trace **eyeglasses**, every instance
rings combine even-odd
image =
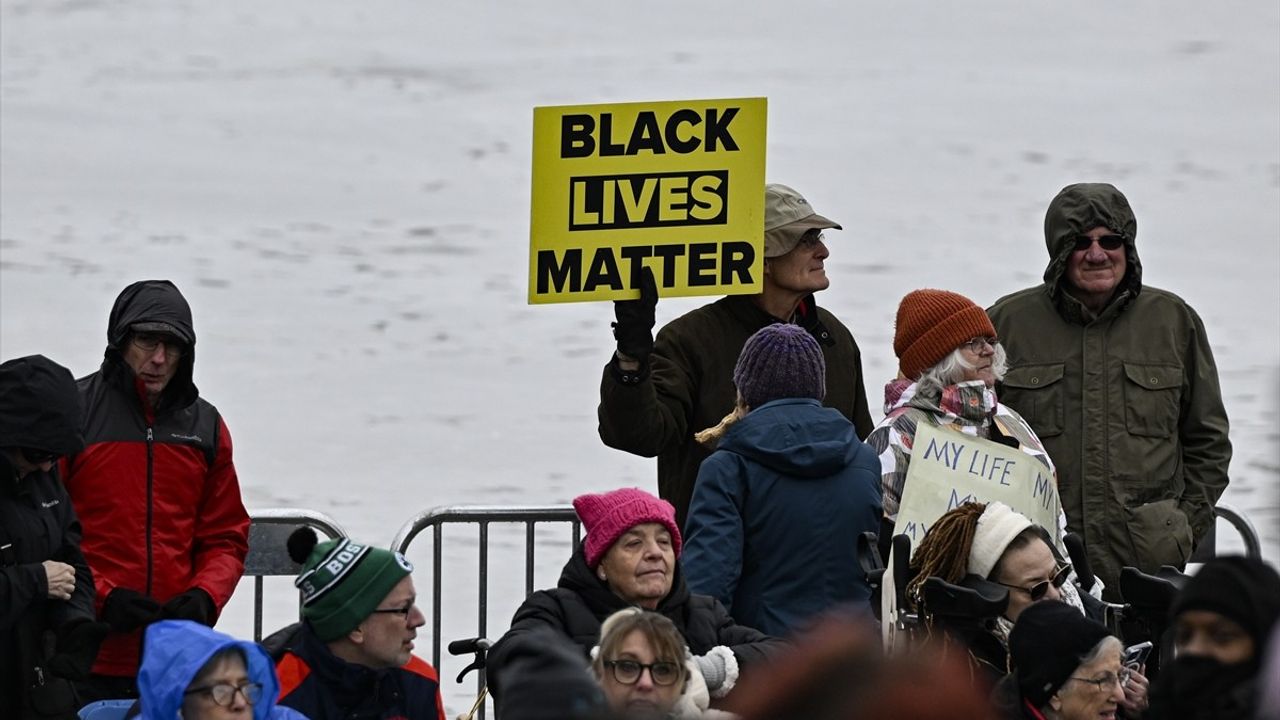
[[[34,465],[38,465],[57,460],[61,455],[55,452],[32,448],[20,448],[20,452],[26,461]]]
[[[999,340],[994,337],[983,337],[979,336],[971,339],[960,344],[959,348],[967,350],[975,354],[979,353],[988,347],[994,349]]]
[[[404,606],[396,608],[381,608],[372,610],[370,614],[397,614],[407,617],[412,611],[416,604],[416,598],[415,600],[411,600]]]
[[[820,243],[825,243],[825,235],[820,232],[814,232],[810,231],[803,234],[799,240],[798,245],[808,248],[812,248]]]
[[[1110,251],[1116,250],[1123,246],[1125,241],[1124,236],[1112,234],[1113,235],[1105,235],[1097,238],[1097,242],[1102,249]],[[1074,248],[1075,251],[1087,250],[1092,246],[1094,239],[1084,235],[1076,237]]]
[[[219,683],[208,686],[188,689],[183,695],[188,695],[196,693],[202,693],[208,695],[216,705],[229,707],[233,702],[237,691],[243,695],[247,703],[251,705],[256,704],[261,697],[263,685],[256,683],[246,683],[242,685],[236,685],[229,683]]]
[[[615,661],[604,661],[604,666],[610,668],[616,681],[625,685],[635,684],[640,678],[643,671],[647,669],[654,684],[662,686],[669,686],[676,682],[679,675],[679,667],[676,663],[660,661],[649,664],[645,664],[630,660],[617,660]]]
[[[165,348],[165,353],[168,358],[175,359],[182,357],[184,350],[184,344],[172,336],[154,333],[135,333],[131,341],[134,346],[147,353],[153,353],[162,343]]]
[[[1051,584],[1053,588],[1061,588],[1067,580],[1072,569],[1071,564],[1065,564],[1058,569],[1050,580],[1045,580],[1038,583],[1029,588],[997,582],[996,584],[1012,589],[1016,589],[1027,593],[1033,602],[1038,601],[1045,597]]]
[[[1129,681],[1131,674],[1130,670],[1126,669],[1122,669],[1119,673],[1114,673],[1108,672],[1096,679],[1083,678],[1071,676],[1069,679],[1091,684],[1095,686],[1095,692],[1100,693],[1104,692],[1110,687],[1118,684],[1121,689],[1125,688]]]

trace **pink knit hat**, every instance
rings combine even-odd
[[[638,488],[624,488],[602,494],[585,494],[573,499],[573,505],[587,532],[583,545],[587,565],[594,571],[603,556],[621,536],[633,527],[646,523],[660,523],[670,531],[675,557],[680,556],[682,540],[675,518],[674,508],[670,503]]]

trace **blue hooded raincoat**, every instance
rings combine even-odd
[[[197,673],[214,654],[229,646],[239,647],[244,655],[250,681],[263,685],[261,697],[253,707],[253,720],[306,720],[305,716],[292,709],[275,706],[280,690],[272,660],[264,649],[256,643],[236,639],[195,622],[180,620],[164,620],[151,625],[146,629],[144,654],[138,677],[143,720],[176,720],[184,699],[184,693]]]

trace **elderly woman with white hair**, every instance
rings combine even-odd
[[[1055,472],[1051,459],[1029,424],[1014,410],[998,402],[993,388],[1007,370],[1005,352],[996,337],[995,329],[984,310],[962,295],[942,290],[924,289],[909,293],[900,301],[893,346],[900,365],[900,377],[886,385],[885,418],[864,441],[878,454],[881,463],[884,518],[889,525],[895,521],[906,480],[916,428],[922,422],[1014,446],[1041,462],[1050,473]]]

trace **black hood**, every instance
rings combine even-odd
[[[110,313],[107,333],[108,345],[104,354],[103,371],[110,377],[121,376],[129,379],[124,385],[132,386],[133,374],[123,359],[122,351],[135,325],[144,325],[146,330],[171,333],[187,344],[175,375],[163,392],[158,406],[162,408],[187,407],[198,397],[198,391],[193,382],[196,336],[189,304],[176,286],[169,280],[146,280],[133,283],[124,289],[117,298]]]
[[[66,455],[75,454],[83,448],[81,400],[75,380],[69,370],[41,355],[34,355],[0,363],[0,447],[25,447]]]

